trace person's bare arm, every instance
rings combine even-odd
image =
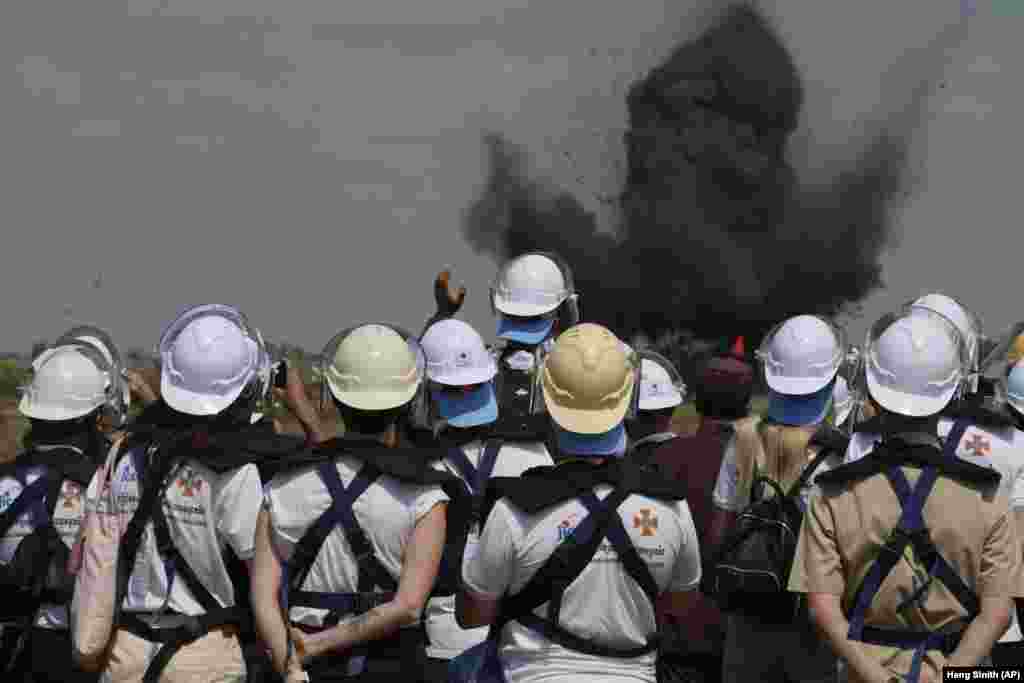
[[[313,635],[305,635],[298,631],[292,630],[299,655],[305,660],[330,652],[343,652],[357,645],[387,637],[402,627],[414,623],[419,617],[436,580],[445,540],[447,503],[438,503],[416,524],[406,550],[397,592],[394,599],[350,620]]]
[[[126,380],[133,395],[139,399],[144,406],[152,404],[158,400],[157,394],[139,372],[135,370],[126,370],[124,374]]]
[[[274,387],[273,392],[275,398],[282,401],[303,427],[309,441],[316,444],[326,441],[329,437],[322,425],[321,416],[306,394],[305,385],[298,369],[289,363],[287,367],[287,384],[285,389]]]
[[[969,667],[978,666],[984,658],[990,654],[993,646],[1008,628],[1010,621],[1010,611],[1013,607],[1012,597],[984,597],[980,599],[981,611],[970,623],[964,633],[959,645],[946,662],[946,666],[957,667]]]
[[[855,642],[848,639],[849,623],[842,610],[840,596],[826,593],[808,593],[807,597],[811,620],[824,636],[837,656],[845,661],[861,680],[871,683],[885,683],[893,677],[892,673],[883,667]]]
[[[271,542],[269,513],[265,510],[261,510],[258,517],[255,542],[256,553],[252,563],[251,598],[257,630],[262,642],[267,645],[274,668],[281,673],[286,672],[289,666],[288,645],[288,626],[285,621],[285,615],[279,601],[279,590],[282,577],[281,567]],[[298,661],[293,658],[294,666],[298,666]]]

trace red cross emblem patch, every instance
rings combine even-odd
[[[990,448],[990,444],[988,440],[984,438],[979,434],[974,434],[965,442],[964,447],[967,452],[972,453],[976,456],[983,456],[988,455]]]
[[[653,536],[658,526],[657,516],[653,514],[650,509],[644,508],[638,514],[634,515],[634,528],[639,528],[641,531],[641,536]]]
[[[177,480],[177,486],[182,490],[182,496],[191,497],[202,488],[203,481],[196,472],[187,468]]]

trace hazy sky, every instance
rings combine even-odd
[[[493,331],[486,290],[497,264],[466,246],[459,221],[484,180],[482,132],[494,129],[529,150],[538,175],[549,177],[596,211],[604,210],[596,195],[613,192],[622,181],[625,87],[665,57],[674,44],[701,31],[706,1],[529,0],[140,0],[6,3],[0,13],[0,86],[4,115],[0,195],[6,238],[0,251],[0,291],[5,292],[0,350],[23,350],[79,321],[105,325],[123,348],[154,345],[163,324],[184,304],[220,302],[240,306],[267,337],[318,349],[339,328],[370,318],[388,320],[418,329],[433,308],[430,283],[438,268],[449,263],[471,289],[464,316],[489,337]],[[974,307],[990,329],[1024,317],[1010,291],[1024,241],[1017,219],[1024,106],[1018,92],[1024,7],[1014,0],[862,0],[856,3],[779,0],[764,3],[804,73],[808,105],[791,154],[809,183],[858,149],[860,130],[904,107],[915,73],[927,73],[930,43],[947,26],[961,24],[963,41],[933,72],[927,105],[913,136],[914,184],[904,206],[894,208],[899,240],[884,256],[886,288],[865,302],[867,318],[928,289],[946,289]]]

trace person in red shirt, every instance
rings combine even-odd
[[[712,514],[711,493],[715,484],[725,450],[732,437],[732,421],[748,416],[753,387],[753,367],[744,361],[743,337],[740,337],[728,355],[711,358],[699,371],[693,387],[696,408],[699,414],[699,425],[695,433],[669,440],[660,445],[652,455],[652,462],[668,477],[684,486],[701,547],[706,549]],[[674,613],[665,602],[657,607],[663,636],[670,640],[669,651],[685,652],[686,663],[695,669],[706,682],[718,681],[721,677],[724,630],[721,614],[711,600],[701,595],[684,614]]]

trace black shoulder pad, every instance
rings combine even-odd
[[[287,469],[292,469],[320,463],[342,457],[351,457],[375,466],[384,474],[405,482],[427,485],[447,485],[454,481],[459,482],[458,477],[434,468],[429,464],[445,457],[447,451],[442,448],[427,449],[410,447],[388,448],[376,441],[362,438],[342,437],[327,441],[311,449],[307,449],[294,454],[290,460]]]
[[[1014,420],[1011,414],[1003,407],[993,401],[974,402],[962,401],[950,405],[942,412],[942,416],[954,419],[962,419],[983,428],[1004,429],[1014,426]]]
[[[859,423],[855,426],[853,431],[856,433],[863,433],[880,434],[885,431],[885,426],[880,416],[876,415],[864,421]]]
[[[810,445],[829,450],[829,451],[843,455],[847,449],[849,442],[849,438],[842,432],[831,425],[824,424],[815,432],[810,441]]]
[[[937,448],[918,445],[908,446],[904,445],[898,446],[883,443],[878,445],[867,455],[858,460],[820,474],[816,479],[816,483],[826,486],[841,486],[861,480],[882,472],[894,465],[921,468],[935,466],[942,475],[962,482],[986,488],[998,486],[1001,476],[999,472],[958,458],[945,458]]]
[[[495,438],[507,441],[532,442],[543,442],[547,439],[549,432],[548,416],[543,413],[519,416],[500,417],[488,430],[490,438]]]
[[[599,465],[576,461],[567,462],[560,465],[531,468],[518,478],[506,477],[497,477],[490,479],[487,496],[495,501],[506,497],[512,505],[531,515],[553,505],[576,497],[600,484],[606,484],[616,488],[625,488],[632,493],[667,500],[685,500],[685,492],[678,482],[670,482],[656,472],[632,463],[627,459],[614,459]]]
[[[44,467],[61,471],[64,479],[69,479],[84,486],[88,486],[98,466],[76,450],[70,447],[49,449],[42,451],[30,449],[19,454],[14,461],[0,465],[0,478],[14,477],[18,470],[33,467]]]

